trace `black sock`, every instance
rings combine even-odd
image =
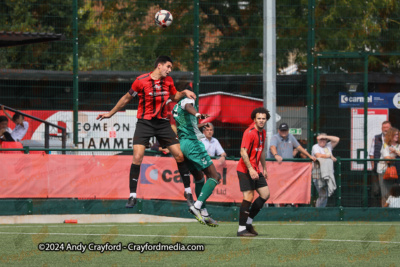
[[[137,185],[139,177],[140,171],[140,165],[133,164],[131,165],[129,181],[130,193],[136,193]]]
[[[183,182],[185,188],[191,187],[190,186],[190,172],[185,162],[177,162],[179,173],[180,171],[181,178]]]
[[[251,202],[244,200],[243,201],[240,208],[239,221],[239,225],[241,226],[245,226],[247,221],[247,219],[249,215],[249,211],[251,203]]]
[[[257,215],[262,208],[266,200],[260,197],[258,197],[253,203],[250,210],[249,216],[252,220]]]

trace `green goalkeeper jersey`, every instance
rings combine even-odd
[[[199,140],[206,137],[200,132],[197,125],[199,120],[195,116],[189,113],[185,109],[185,104],[194,104],[195,103],[193,99],[187,98],[185,97],[178,102],[174,107],[172,111],[173,116],[176,122],[178,134],[179,139],[184,139]]]

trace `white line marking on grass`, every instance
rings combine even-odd
[[[133,224],[129,223],[111,224],[84,224],[65,225],[61,226],[67,228],[86,227],[116,227],[114,226],[123,227],[158,227],[181,226],[186,226],[189,224],[198,225],[198,222],[190,222],[186,223],[155,223],[135,223]],[[309,226],[313,225],[320,226],[373,226],[400,226],[400,223],[358,223],[360,222],[354,223],[349,222],[337,223],[322,223],[318,224],[308,223],[289,223],[284,222],[280,223],[255,223],[254,226]],[[21,225],[0,225],[0,228],[20,228],[37,227],[41,227],[46,226],[50,228],[59,228],[61,224],[43,224]],[[233,226],[237,227],[238,222],[220,222],[220,226]]]
[[[241,239],[264,240],[268,240],[299,241],[313,241],[332,242],[336,242],[371,243],[399,244],[400,242],[394,241],[360,240],[350,240],[328,239],[322,239],[300,238],[281,238],[251,237],[246,237],[212,236],[198,236],[164,235],[146,235],[124,234],[104,234],[82,233],[31,233],[9,232],[0,232],[0,235],[58,235],[81,236],[108,236],[131,237],[152,237],[175,238],[188,238],[211,239]]]
[[[338,224],[332,223],[320,223],[316,224],[310,223],[289,223],[283,222],[281,223],[275,224],[271,224],[255,223],[252,225],[257,226],[309,226],[313,225],[320,226],[366,226],[400,226],[400,223],[372,223],[366,222],[368,223],[356,222],[357,223],[350,222],[336,223]]]
[[[122,224],[106,225],[99,224],[97,225],[77,224],[73,225],[62,225],[63,228],[67,228],[86,227],[116,227],[114,226],[123,227],[147,227],[152,226],[150,227],[155,227],[160,226],[158,227],[176,226],[180,226],[187,225],[187,223],[185,224],[147,224],[127,225]],[[51,228],[60,228],[60,224],[55,225],[39,224],[36,224],[32,225],[3,225],[5,226],[0,225],[0,228],[21,228],[36,227],[40,228],[44,226]],[[198,222],[194,222],[193,224],[198,224]]]

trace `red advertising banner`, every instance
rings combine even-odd
[[[202,122],[214,122],[218,121],[222,123],[231,123],[235,124],[239,126],[246,127],[253,123],[251,119],[251,113],[254,108],[261,107],[263,106],[263,99],[256,98],[238,95],[222,92],[215,92],[208,94],[203,94],[199,95],[199,112],[203,114],[207,114],[211,116],[210,117],[201,121]],[[169,110],[172,110],[176,102],[170,102],[168,106]],[[171,115],[170,120],[173,121],[173,117]]]
[[[31,155],[19,154],[0,154],[0,158],[3,167],[0,176],[0,198],[63,198],[102,199],[126,199],[129,195],[129,172],[132,156],[91,156],[35,154]],[[311,175],[311,163],[298,163],[284,162],[280,164],[276,162],[267,162],[267,169],[269,176],[267,181],[270,189],[271,195],[267,203],[310,203]],[[145,157],[142,164],[137,193],[139,198],[146,199],[157,199],[184,200],[183,193],[183,185],[174,159],[166,157]],[[226,161],[224,166],[220,166],[219,161],[215,159],[215,164],[222,177],[221,182],[215,189],[209,200],[215,202],[242,202],[242,197],[236,172],[237,161]],[[192,189],[194,193],[194,183]]]

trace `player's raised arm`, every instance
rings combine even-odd
[[[111,111],[107,113],[99,114],[97,118],[96,119],[101,121],[103,119],[110,118],[117,112],[123,108],[128,103],[133,99],[133,96],[128,92],[119,100],[115,106]]]
[[[209,117],[209,115],[207,114],[201,114],[197,112],[195,108],[194,108],[192,104],[189,103],[185,105],[185,110],[189,113],[195,116],[200,119],[204,119]]]
[[[186,96],[187,97],[191,99],[196,99],[196,94],[193,92],[187,89],[184,90],[180,92],[178,91],[175,95],[171,95],[170,98],[172,101],[177,102],[181,99]]]

